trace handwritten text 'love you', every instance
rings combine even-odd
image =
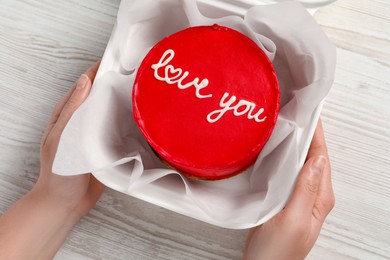
[[[209,80],[205,79],[201,80],[197,77],[183,85],[183,81],[186,80],[190,73],[188,71],[184,71],[180,68],[176,68],[169,63],[173,60],[175,53],[172,49],[167,49],[158,62],[150,67],[154,70],[154,77],[158,80],[166,83],[170,85],[176,84],[179,89],[183,90],[191,87],[195,87],[195,94],[198,99],[211,98],[213,94],[204,94],[202,93],[209,84]],[[256,104],[252,102],[242,99],[237,102],[237,97],[233,95],[227,100],[230,94],[225,92],[221,99],[219,104],[220,108],[210,112],[207,116],[207,121],[210,123],[214,123],[221,119],[226,112],[232,111],[233,115],[238,117],[247,114],[247,118],[250,120],[254,120],[257,122],[264,122],[267,117],[260,118],[264,111],[264,108],[259,108],[256,113]]]

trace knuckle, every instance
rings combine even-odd
[[[306,238],[307,235],[309,231],[307,230],[309,230],[308,226],[307,226],[305,221],[299,221],[294,223],[293,232],[296,238],[298,239],[302,239]]]
[[[320,200],[317,202],[315,208],[314,208],[318,217],[322,216],[322,219],[324,219],[330,212],[333,208],[335,204],[335,200],[333,194],[332,195],[327,197],[326,199]]]
[[[77,97],[74,97],[70,98],[66,105],[68,108],[73,109],[77,108],[79,106],[80,102],[80,101]]]
[[[40,146],[40,150],[41,154],[45,155],[46,154],[50,152],[51,148],[50,141],[51,143],[50,137],[48,137],[43,140],[42,141]]]
[[[42,158],[46,158],[51,154],[51,150],[49,146],[45,145],[43,145],[40,150],[41,160]]]
[[[306,219],[301,216],[294,213],[293,213],[291,214],[287,214],[283,219],[280,224],[284,230],[289,230],[290,234],[297,238],[305,238],[308,232],[308,224],[309,222],[305,220]]]
[[[305,183],[303,189],[304,187],[304,190],[311,194],[317,194],[319,187],[319,185],[315,183],[313,183],[309,181]]]
[[[335,197],[333,193],[333,191],[327,198],[324,202],[324,206],[328,211],[329,213],[334,207],[336,202]]]

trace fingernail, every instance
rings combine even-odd
[[[82,74],[78,80],[77,83],[76,88],[79,89],[83,89],[86,85],[89,79],[87,75],[83,74]]]
[[[323,171],[325,166],[326,161],[325,157],[321,156],[317,156],[313,161],[311,165],[311,170],[312,174],[321,175]]]

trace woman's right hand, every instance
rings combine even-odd
[[[317,239],[325,219],[335,204],[335,200],[332,186],[330,165],[321,121],[319,121],[308,154],[306,162],[301,171],[293,192],[285,208],[279,213],[271,219],[262,225],[254,228],[249,233],[244,254],[244,258],[249,260],[256,259],[266,260],[303,259],[307,256]]]

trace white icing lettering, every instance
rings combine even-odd
[[[212,97],[212,94],[203,95],[199,92],[209,85],[209,80],[206,78],[201,80],[197,77],[186,83],[182,83],[186,80],[190,73],[188,71],[184,71],[180,68],[176,68],[169,63],[173,60],[175,53],[172,49],[167,49],[158,62],[150,67],[154,70],[154,76],[157,80],[165,82],[170,85],[177,84],[177,87],[182,90],[189,88],[193,86],[196,90],[195,91],[196,97],[200,99]],[[225,92],[219,103],[220,109],[215,110],[207,115],[207,121],[210,123],[214,123],[223,117],[226,112],[232,111],[233,115],[238,117],[247,114],[247,118],[250,120],[254,119],[257,122],[264,122],[267,117],[260,118],[265,108],[260,108],[255,114],[256,105],[255,103],[242,99],[237,102],[237,97],[233,95],[228,99],[229,93]],[[158,74],[160,69],[163,71],[163,75]]]
[[[234,105],[232,104],[238,99],[233,95],[226,101],[229,95],[226,91],[220,101],[220,105],[221,109],[215,110],[208,114],[207,119],[208,123],[214,123],[218,121],[226,112],[231,110],[233,111],[233,115],[237,116],[241,116],[248,113],[247,118],[249,119],[253,119],[257,122],[264,122],[267,117],[260,118],[261,114],[265,111],[261,107],[254,115],[254,111],[257,106],[253,103],[245,100],[241,100]]]
[[[219,120],[229,109],[231,105],[235,102],[236,98],[235,96],[232,96],[229,100],[225,102],[225,100],[229,95],[228,93],[224,93],[224,94],[220,101],[220,107],[223,109],[212,111],[214,112],[209,113],[207,117],[207,121],[210,123],[213,123]],[[215,114],[215,118],[214,116]]]
[[[183,72],[182,68],[175,68],[168,63],[173,59],[175,54],[172,49],[167,49],[162,56],[158,62],[150,67],[154,70],[154,77],[158,80],[163,81],[171,85],[176,83],[179,89],[186,89],[193,86],[196,90],[196,97],[201,99],[202,98],[208,98],[212,97],[212,94],[204,95],[200,93],[201,90],[207,87],[209,83],[208,79],[203,79],[202,81],[197,77],[193,80],[183,85],[183,81],[190,75],[188,71]],[[159,69],[164,67],[164,75],[160,77]]]

